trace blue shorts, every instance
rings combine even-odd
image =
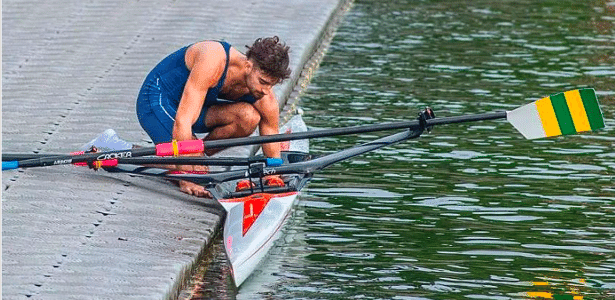
[[[155,144],[163,143],[172,141],[172,133],[179,100],[173,99],[177,97],[165,91],[156,75],[150,74],[145,81],[139,93],[137,100],[136,108],[138,119],[142,127],[147,133]],[[192,128],[193,133],[206,133],[211,130],[205,126],[205,116],[208,108],[204,107]]]

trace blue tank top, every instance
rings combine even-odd
[[[178,107],[190,72],[186,65],[185,58],[186,51],[192,45],[188,45],[171,54],[164,59],[150,72],[149,76],[156,76],[160,81],[161,88]],[[228,68],[231,44],[221,41],[221,45],[223,46],[226,53],[226,62],[224,70],[216,86],[209,88],[205,98],[202,115],[198,119],[202,119],[207,108],[216,104],[232,102],[232,100],[221,98],[220,93],[226,77]],[[245,95],[239,99],[235,100],[252,104],[257,100],[251,95]]]

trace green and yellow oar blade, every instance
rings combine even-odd
[[[532,139],[574,134],[581,132],[597,130],[605,127],[603,116],[594,89],[593,88],[573,90],[553,95],[523,106],[511,111],[507,112],[507,120],[520,132],[528,139]]]

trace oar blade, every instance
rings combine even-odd
[[[574,134],[581,132],[598,130],[605,127],[603,116],[594,89],[589,88],[583,89],[573,90],[549,96],[511,111],[507,112],[507,119],[526,139],[533,139]]]

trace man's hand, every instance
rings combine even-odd
[[[212,198],[212,196],[210,192],[206,190],[203,186],[188,181],[180,180],[179,183],[180,191],[181,191],[187,194],[192,195],[199,197]]]
[[[262,98],[258,101],[254,103],[254,108],[257,110],[261,117],[259,124],[259,131],[261,136],[279,134],[279,108],[278,103],[273,91],[269,90],[269,92]],[[280,143],[267,143],[262,145],[263,154],[268,157],[276,158],[280,158]]]

